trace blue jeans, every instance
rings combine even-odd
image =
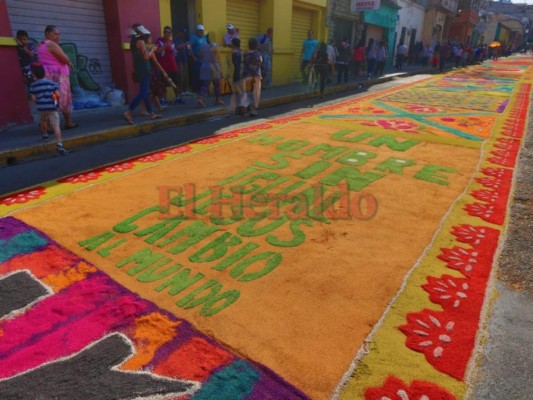
[[[370,76],[374,74],[375,72],[377,61],[376,59],[367,59],[367,68],[368,76]]]
[[[141,101],[144,101],[146,108],[147,112],[152,113],[151,105],[149,100],[150,94],[150,74],[146,74],[139,83],[140,83],[140,89],[139,93],[131,102],[129,106],[129,111],[132,112],[138,106]]]
[[[263,59],[263,63],[265,67],[266,73],[266,85],[269,86],[271,85],[271,70],[272,64],[271,55],[268,53],[261,53]]]
[[[302,75],[303,83],[307,85],[308,73],[306,70],[306,69],[310,62],[310,60],[302,60],[300,66],[300,70]]]

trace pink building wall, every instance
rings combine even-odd
[[[19,63],[17,51],[15,46],[0,45],[0,83],[0,128],[12,125],[27,124],[33,122],[28,100],[25,93],[24,82]],[[0,1],[0,37],[11,37],[11,26],[8,15],[6,1]]]

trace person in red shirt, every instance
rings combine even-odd
[[[174,42],[172,38],[172,28],[169,26],[165,26],[163,32],[163,37],[160,37],[155,43],[157,47],[156,56],[159,63],[169,77],[168,83],[174,90],[176,97],[176,103],[185,103],[181,98],[181,93],[180,80],[178,65],[176,61],[177,50]]]
[[[353,67],[353,71],[355,78],[359,77],[362,66],[364,64],[365,60],[365,44],[363,39],[362,38],[354,49],[352,55]]]

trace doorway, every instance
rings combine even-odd
[[[181,30],[185,30],[188,35],[195,32],[195,13],[194,0],[171,0],[171,18],[172,26],[175,31]]]

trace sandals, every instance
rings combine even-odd
[[[153,120],[155,120],[160,118],[163,116],[160,114],[153,113],[150,115],[150,119]]]
[[[205,108],[205,104],[202,100],[198,100],[197,103],[196,108]]]
[[[134,122],[130,116],[126,113],[123,114],[123,119],[130,125],[134,125]]]

